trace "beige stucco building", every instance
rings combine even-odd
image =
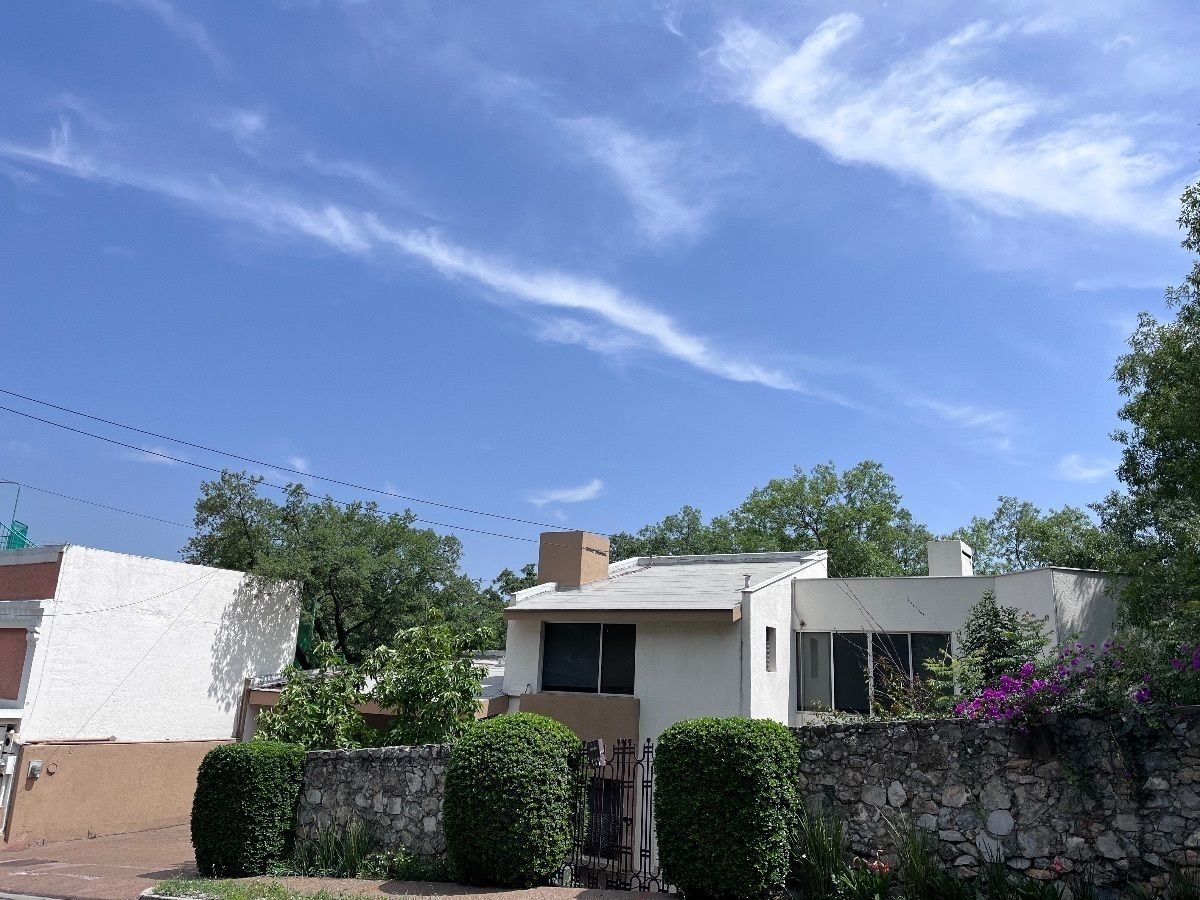
[[[950,648],[969,611],[986,590],[993,590],[1001,604],[1018,607],[1046,620],[1048,635],[1057,642],[1077,633],[1095,642],[1111,634],[1115,607],[1110,578],[1103,573],[1053,568],[993,576],[974,576],[971,548],[958,541],[929,542],[929,576],[886,578],[829,578],[826,551],[635,558],[608,564],[608,539],[583,532],[553,532],[542,535],[538,586],[514,594],[507,609],[508,625],[504,687],[509,709],[541,712],[566,723],[587,740],[652,739],[672,723],[690,717],[741,715],[795,724],[821,709],[868,713],[875,702],[875,679],[867,676],[885,659],[907,674],[922,671],[922,661]]]
[[[262,583],[238,572],[67,545],[0,551],[0,738],[0,831],[6,841],[20,844],[158,827],[187,821],[198,763],[208,749],[236,735],[246,680],[255,673],[277,670],[293,659],[298,621],[298,593],[294,584]]]

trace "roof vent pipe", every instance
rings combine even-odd
[[[744,589],[748,589],[750,585],[751,575],[749,574],[743,574],[744,582]]]

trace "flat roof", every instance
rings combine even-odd
[[[664,614],[707,611],[718,615],[713,620],[736,621],[744,592],[752,592],[825,559],[825,551],[814,552],[723,554],[634,558],[613,564],[608,577],[573,588],[559,588],[552,583],[516,592],[507,610],[508,618],[539,618],[542,612],[643,612]]]

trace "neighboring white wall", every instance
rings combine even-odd
[[[539,677],[541,646],[541,622],[536,620],[520,619],[508,621],[505,654],[504,692],[511,696],[518,696],[527,692],[537,692],[540,688]]]
[[[635,668],[635,694],[640,700],[640,739],[656,739],[663,730],[679,720],[703,716],[730,716],[740,714],[743,702],[741,687],[741,630],[737,624],[655,623],[637,625]]]
[[[261,591],[252,588],[242,573],[73,546],[65,548],[56,597],[46,604],[33,659],[22,733],[22,740],[111,737],[126,741],[219,739],[232,737],[245,677],[279,670],[293,659],[298,619],[298,595],[293,585],[280,584]]]
[[[1120,586],[1119,580],[1099,573],[1077,570],[1052,570],[1052,581],[1056,602],[1059,640],[1065,640],[1078,633],[1082,641],[1099,645],[1113,635],[1117,614],[1117,596]]]

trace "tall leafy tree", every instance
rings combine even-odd
[[[438,609],[453,626],[474,632],[483,616],[494,615],[497,597],[485,594],[477,583],[459,571],[462,548],[458,539],[415,526],[412,512],[384,513],[373,502],[334,503],[330,498],[315,498],[300,484],[286,487],[282,503],[258,494],[261,477],[226,471],[216,480],[203,483],[194,521],[198,532],[181,551],[188,562],[240,569],[265,578],[295,580],[301,584],[303,627],[310,627],[317,641],[326,641],[348,662],[360,663],[370,651],[389,642],[400,631],[425,621],[431,610]]]
[[[684,555],[727,552],[735,552],[735,541],[730,522],[727,517],[718,517],[710,522],[705,522],[700,509],[686,504],[679,512],[665,517],[659,522],[647,525],[634,534],[622,532],[611,537],[611,559],[615,561],[632,557],[664,555]]]
[[[797,466],[791,476],[771,480],[763,487],[754,489],[743,503],[730,514],[736,545],[743,550],[829,550],[829,575],[839,577],[923,574],[926,570],[924,544],[932,536],[903,505],[894,480],[878,462],[866,460],[840,473],[832,462],[817,464],[807,472]]]
[[[1001,496],[991,517],[973,517],[968,525],[947,536],[963,540],[975,551],[975,571],[979,574],[997,574],[1047,566],[1060,566],[1076,568],[1101,568],[1107,556],[1111,542],[1108,536],[1085,510],[1067,506],[1045,513],[1034,504],[1008,496]]]
[[[926,566],[924,544],[932,535],[904,508],[892,477],[875,461],[864,461],[840,473],[833,463],[817,464],[808,472],[797,466],[790,476],[774,479],[756,489],[732,512],[705,522],[699,510],[689,505],[634,534],[623,533],[612,537],[613,559],[654,555],[730,552],[828,550],[831,576],[922,574]]]
[[[1181,285],[1166,290],[1166,299],[1174,320],[1162,322],[1143,312],[1129,341],[1130,351],[1118,360],[1113,377],[1125,402],[1118,414],[1126,425],[1113,435],[1123,448],[1118,474],[1126,493],[1113,493],[1098,506],[1103,522],[1118,540],[1117,566],[1131,578],[1122,595],[1126,621],[1139,626],[1181,618],[1200,619],[1200,183],[1189,186],[1183,195],[1179,224],[1184,233],[1182,246],[1196,256],[1190,273]]]

